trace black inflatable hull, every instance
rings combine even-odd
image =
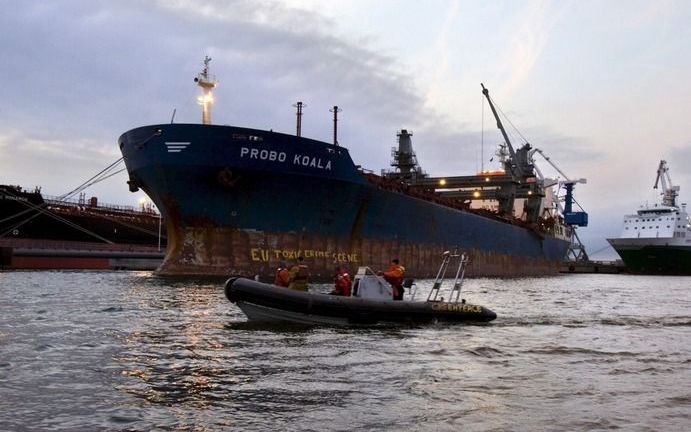
[[[496,318],[496,313],[482,306],[465,303],[389,301],[363,299],[354,297],[344,297],[310,293],[293,290],[242,278],[234,278],[227,281],[225,287],[225,295],[232,302],[238,305],[251,321],[278,322],[291,322],[309,324],[333,324],[337,325],[391,323],[467,322],[472,323],[480,323],[492,321]]]

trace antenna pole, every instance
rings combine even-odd
[[[301,135],[301,120],[303,113],[303,107],[307,107],[300,101],[296,102],[298,103],[292,105],[297,108],[296,113],[297,121],[297,125],[296,136],[300,137]]]
[[[338,147],[337,134],[337,124],[338,112],[340,112],[343,110],[338,108],[338,106],[334,106],[333,108],[329,110],[329,111],[333,113],[333,144]]]
[[[481,172],[484,172],[484,98],[481,98]]]

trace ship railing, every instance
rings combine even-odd
[[[159,213],[151,206],[141,207],[137,207],[129,205],[120,205],[100,202],[94,206],[88,201],[82,201],[75,199],[62,199],[56,196],[44,195],[43,197],[45,202],[50,205],[62,205],[79,206],[87,208],[96,208],[117,211],[131,213],[136,213],[146,215],[153,215],[158,216]]]
[[[489,210],[483,209],[471,209],[469,205],[461,200],[444,196],[424,186],[420,186],[413,184],[408,184],[403,180],[393,177],[385,177],[361,170],[363,175],[370,183],[382,188],[392,191],[405,194],[412,197],[421,199],[448,207],[485,215],[490,218],[514,225],[519,226],[539,232],[544,232],[550,234],[556,233],[548,227],[542,227],[538,224],[532,223],[510,216],[505,216]]]
[[[73,250],[108,251],[156,252],[160,252],[157,247],[153,246],[130,244],[125,244],[111,243],[113,244],[88,242],[69,241],[38,239],[10,238],[0,238],[0,246],[5,247],[31,249]]]

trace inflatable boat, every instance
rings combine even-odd
[[[414,292],[409,293],[406,300],[394,300],[390,285],[366,267],[361,267],[355,278],[351,296],[347,297],[320,293],[299,291],[243,278],[230,278],[225,285],[225,296],[243,311],[250,321],[261,322],[287,322],[305,324],[349,325],[387,323],[408,323],[412,324],[436,322],[455,322],[484,323],[494,320],[498,315],[484,306],[467,303],[457,295],[454,302],[452,290],[448,300],[437,299],[441,285],[436,282],[426,301],[414,301]],[[408,289],[416,290],[409,281]],[[454,290],[461,287],[456,283]]]

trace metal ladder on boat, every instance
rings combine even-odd
[[[446,273],[451,261],[455,259],[458,263],[452,289],[449,296],[448,302],[457,303],[459,300],[465,272],[469,258],[468,255],[455,249],[453,253],[446,251],[443,253],[443,257],[441,265],[434,282],[433,286],[428,295],[427,302],[445,301],[442,296],[438,301],[440,290],[441,290]]]

